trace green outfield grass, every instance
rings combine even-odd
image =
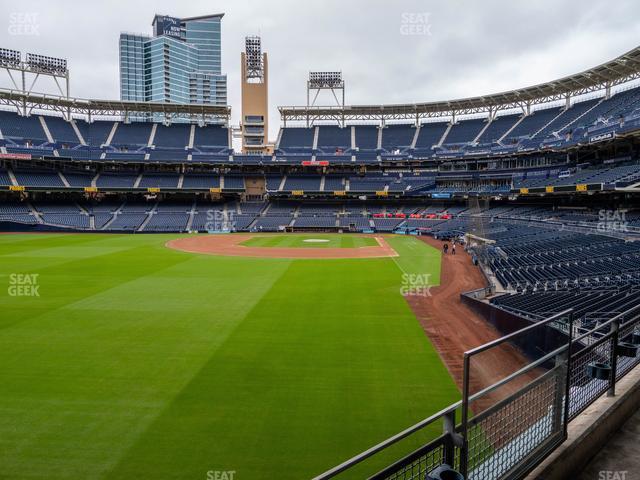
[[[308,234],[304,235],[288,234],[275,234],[271,235],[257,235],[252,238],[241,243],[242,245],[254,247],[271,247],[290,248],[294,247],[309,248],[355,248],[379,245],[374,238],[355,235],[325,234]]]
[[[252,259],[195,255],[164,248],[169,235],[0,235],[0,479],[207,479],[207,471],[236,471],[234,479],[307,479],[455,401],[460,394],[400,293],[404,275],[429,273],[434,284],[439,281],[440,252],[411,237],[389,237],[400,258],[333,260]],[[366,467],[367,474],[418,445],[410,442],[384,458],[373,459]],[[32,293],[40,296],[13,296],[9,293]],[[334,240],[345,245],[358,238]]]

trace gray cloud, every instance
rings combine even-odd
[[[240,101],[239,78],[239,57],[245,34],[260,34],[270,58],[271,137],[276,137],[278,123],[277,105],[299,105],[305,102],[305,80],[309,70],[342,70],[347,83],[347,103],[393,103],[431,101],[490,93],[542,82],[573,73],[605,61],[636,46],[640,33],[640,4],[634,0],[565,2],[550,0],[527,2],[452,0],[445,2],[418,0],[325,0],[313,3],[293,0],[249,1],[245,0],[191,1],[178,4],[173,1],[107,1],[99,2],[24,0],[0,5],[0,46],[68,58],[72,74],[72,95],[79,97],[119,98],[117,41],[120,31],[150,32],[154,13],[184,16],[223,12],[223,68],[229,79],[229,101],[234,109],[234,121],[238,122]],[[9,28],[16,15],[36,13],[38,35],[12,35]],[[408,18],[418,18],[428,13],[429,35],[403,35],[403,22]]]

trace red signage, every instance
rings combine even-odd
[[[27,160],[31,160],[32,158],[31,154],[10,153],[8,153],[4,154],[0,153],[0,159],[6,159]]]
[[[326,161],[302,161],[302,165],[305,166],[328,166],[330,162]]]

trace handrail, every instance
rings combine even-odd
[[[412,426],[385,440],[373,446],[367,450],[347,460],[333,468],[313,478],[312,480],[326,480],[332,478],[351,467],[360,463],[368,458],[427,426],[431,424],[435,421],[457,410],[462,404],[461,400],[449,406]]]
[[[467,351],[464,354],[465,357],[472,356],[480,353],[510,340],[521,334],[556,320],[563,316],[570,314],[573,310],[573,308],[569,308],[543,320],[535,323],[515,332],[494,340],[485,344]]]

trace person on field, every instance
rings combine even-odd
[[[446,255],[448,252],[448,243],[445,243],[443,247],[443,253]]]
[[[455,255],[456,253],[456,247],[455,240],[452,244],[452,255]]]

